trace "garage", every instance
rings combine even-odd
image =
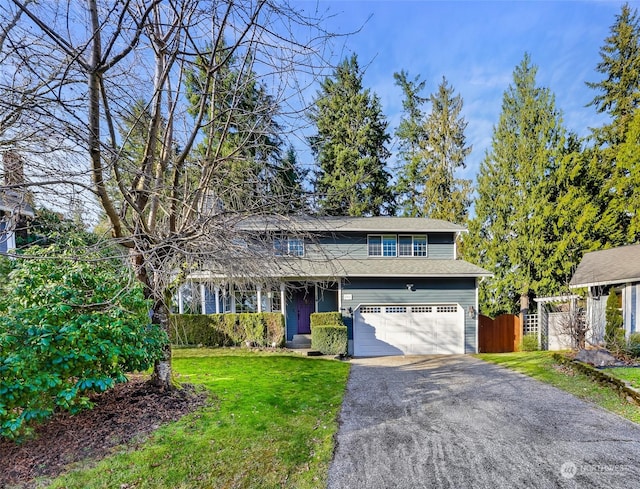
[[[360,305],[354,313],[354,356],[410,355],[435,354],[463,354],[465,350],[464,343],[464,309],[456,304],[381,305]]]

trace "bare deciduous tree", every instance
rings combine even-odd
[[[168,331],[168,297],[178,276],[206,263],[209,269],[222,275],[259,274],[255,258],[267,251],[251,234],[243,236],[235,224],[249,216],[273,214],[290,207],[292,197],[262,184],[263,174],[249,172],[239,185],[251,187],[254,197],[237,206],[218,205],[247,188],[229,187],[219,177],[224,170],[244,162],[249,155],[259,154],[265,128],[259,121],[277,117],[281,128],[302,111],[301,94],[325,66],[322,56],[329,35],[320,28],[320,19],[296,11],[285,2],[272,0],[227,0],[214,2],[197,0],[70,0],[66,2],[40,2],[10,0],[0,8],[0,148],[27,153],[29,181],[24,184],[50,192],[62,188],[91,193],[106,216],[115,240],[130,251],[136,274],[152,303],[151,322]],[[163,360],[157,363],[153,378],[160,386],[171,386],[171,351],[167,344]],[[255,84],[270,94],[249,107],[243,94]],[[223,87],[220,75],[232,60],[240,75]],[[136,130],[131,118],[145,125],[142,131]],[[193,97],[194,76],[197,71],[197,97]],[[144,110],[133,110],[144,100]],[[135,144],[137,151],[125,150]]]

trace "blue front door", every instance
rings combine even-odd
[[[312,295],[304,290],[296,293],[297,330],[297,334],[308,334],[311,332],[310,327],[310,316],[315,310],[315,301]]]

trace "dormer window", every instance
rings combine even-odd
[[[295,256],[300,257],[304,256],[304,240],[300,238],[279,238],[274,240],[274,247],[276,256]]]

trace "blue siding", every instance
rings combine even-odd
[[[433,233],[428,235],[428,258],[435,259],[455,259],[455,238],[453,234],[449,233]]]
[[[319,236],[316,242],[306,244],[305,249],[305,255],[310,258],[368,258],[367,240],[367,236],[374,233],[350,233],[352,234],[330,235]],[[452,233],[429,233],[427,238],[428,244],[427,259],[455,259],[455,235]],[[403,233],[387,233],[398,235]],[[413,233],[417,235],[420,233]]]
[[[326,235],[318,237],[316,242],[308,244],[306,248],[306,255],[311,258],[321,258],[325,257],[340,258],[367,258],[367,234],[353,234],[351,235]]]
[[[326,288],[318,287],[317,308],[317,312],[332,312],[338,310],[338,306],[337,285],[336,288]]]
[[[360,304],[414,304],[418,303],[439,304],[458,304],[463,308],[465,315],[465,353],[477,353],[477,318],[471,318],[467,312],[471,305],[477,311],[476,296],[476,282],[475,278],[410,279],[414,286],[414,291],[408,290],[406,286],[408,279],[352,279],[343,285],[343,308],[355,310]],[[351,314],[345,316],[345,322],[349,321],[349,339],[353,339]],[[344,294],[351,295],[351,299],[345,300]]]

